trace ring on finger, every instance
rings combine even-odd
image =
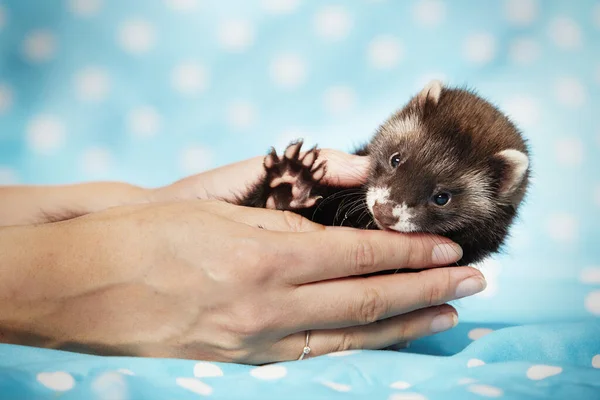
[[[311,352],[311,348],[309,347],[310,331],[311,330],[307,330],[306,332],[305,341],[305,345],[299,358],[298,359],[298,360],[302,360]]]

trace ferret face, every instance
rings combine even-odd
[[[490,104],[469,92],[444,89],[438,81],[429,84],[400,111],[393,116],[381,127],[369,146],[369,152],[372,162],[366,197],[367,206],[379,228],[405,232],[427,232],[441,234],[463,230],[493,220],[498,208],[504,206],[517,206],[521,199],[528,168],[528,157],[523,143],[515,127]]]

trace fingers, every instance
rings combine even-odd
[[[205,202],[205,210],[238,222],[272,231],[293,232],[303,232],[323,230],[325,227],[319,224],[313,222],[299,215],[289,211],[280,211],[248,207],[244,207],[216,201]]]
[[[359,349],[382,349],[402,342],[413,341],[432,334],[448,330],[456,326],[458,319],[456,311],[453,307],[446,304],[440,306],[423,309],[363,326],[356,326],[332,330],[310,330],[309,345],[311,351],[304,359],[334,352]],[[272,349],[278,353],[275,357],[281,360],[294,360],[299,357],[306,342],[305,331],[286,337]]]
[[[350,186],[357,186],[365,182],[368,176],[369,168],[369,157],[365,156],[358,156],[335,150],[329,149],[321,149],[315,165],[317,165],[326,160],[327,168],[321,184],[327,184],[345,187]]]
[[[284,274],[291,284],[301,284],[351,276],[360,276],[383,271],[403,269],[422,269],[453,264],[462,257],[462,250],[458,245],[445,238],[423,234],[404,234],[393,232],[332,228],[328,228],[301,235],[294,234],[277,236],[281,256],[293,261],[286,270]]]
[[[289,329],[334,329],[360,325],[367,325],[388,318],[425,308],[442,304],[477,293],[485,289],[486,283],[483,276],[477,269],[468,267],[449,267],[445,268],[430,269],[415,273],[404,273],[364,278],[352,278],[302,285],[291,292],[298,309],[304,310],[304,312],[281,316],[281,324]]]

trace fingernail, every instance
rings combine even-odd
[[[436,333],[445,331],[450,329],[456,326],[458,322],[458,319],[455,313],[444,313],[446,314],[441,314],[437,316],[433,319],[431,323],[430,330],[432,333]]]
[[[458,286],[456,290],[455,297],[457,299],[473,295],[480,292],[484,290],[487,285],[486,281],[484,279],[477,277],[471,277],[461,282]]]
[[[432,262],[436,264],[443,264],[452,263],[457,261],[461,258],[463,253],[461,247],[457,244],[452,243],[452,244],[447,243],[445,244],[440,244],[436,245],[433,249],[432,256]]]

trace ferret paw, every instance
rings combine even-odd
[[[326,172],[326,161],[316,163],[320,150],[315,146],[301,155],[302,140],[290,144],[284,152],[283,156],[279,157],[273,147],[264,160],[264,166],[267,172],[267,181],[270,192],[265,207],[272,209],[287,210],[313,207],[320,198],[311,194],[313,187],[321,181]]]

